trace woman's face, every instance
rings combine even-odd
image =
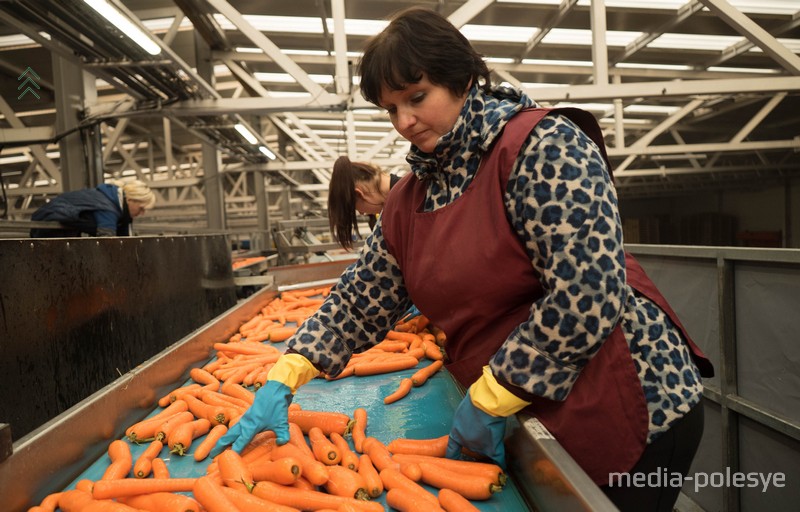
[[[127,199],[127,203],[129,212],[131,218],[135,218],[145,214],[146,209],[143,203],[131,199]]]
[[[433,151],[439,138],[451,131],[460,113],[466,97],[466,91],[460,96],[455,96],[448,88],[432,84],[424,73],[421,82],[407,85],[405,89],[399,90],[391,90],[383,86],[381,93],[381,107],[386,109],[395,128],[404,138],[418,147],[421,151],[429,153]]]

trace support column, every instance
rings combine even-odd
[[[265,173],[260,171],[256,171],[249,174],[248,178],[252,181],[252,189],[254,193],[256,201],[256,207],[257,231],[251,243],[252,250],[261,252],[272,249],[273,244],[271,238],[268,197],[265,184]]]

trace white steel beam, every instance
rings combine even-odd
[[[494,0],[469,0],[451,14],[447,19],[457,28],[461,28],[490,5],[494,3]]]

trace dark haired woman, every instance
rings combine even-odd
[[[345,249],[352,249],[354,238],[359,236],[357,213],[370,216],[370,228],[374,227],[377,216],[382,210],[390,190],[402,177],[385,172],[377,166],[366,162],[352,162],[347,156],[341,156],[336,160],[329,185],[328,200],[328,212],[330,228],[337,242]]]
[[[367,43],[360,66],[362,95],[387,111],[395,129],[413,145],[407,158],[413,170],[394,187],[359,259],[345,271],[321,308],[298,329],[249,410],[219,443],[240,451],[260,429],[274,429],[280,442],[288,440],[287,407],[295,390],[322,371],[334,377],[344,368],[354,350],[379,342],[412,300],[423,314],[448,334],[446,369],[469,390],[454,414],[447,455],[458,458],[463,447],[505,464],[504,437],[507,417],[523,409],[538,418],[621,510],[671,511],[680,487],[608,487],[614,473],[688,472],[703,431],[702,376],[714,375],[710,362],[691,341],[678,318],[635,259],[625,253],[615,190],[599,126],[592,115],[579,109],[541,109],[520,90],[492,86],[486,64],[464,36],[441,13],[418,7],[400,11],[383,31]]]

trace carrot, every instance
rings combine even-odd
[[[351,432],[355,450],[359,453],[363,453],[363,442],[366,437],[366,431],[368,416],[366,409],[362,408],[356,408],[353,413],[354,421]]]
[[[298,489],[293,487],[281,485],[266,481],[256,483],[252,495],[280,504],[297,507],[302,510],[316,510],[322,508],[337,508],[343,503],[352,504],[359,512],[384,512],[384,508],[380,503],[360,500],[310,490]]]
[[[423,455],[435,457],[445,457],[447,445],[449,439],[449,435],[445,435],[440,437],[429,439],[413,439],[401,438],[395,439],[387,445],[387,449],[393,454],[404,454]]]
[[[413,492],[403,488],[394,488],[389,490],[386,496],[386,501],[388,506],[401,512],[443,512],[437,503],[435,505],[423,497]]]
[[[176,400],[160,412],[129,427],[126,431],[126,435],[131,442],[140,442],[147,439],[152,438],[156,435],[156,430],[166,419],[175,414],[181,412],[188,411],[188,406],[183,400]]]
[[[448,488],[441,488],[438,494],[438,499],[441,506],[446,512],[479,512],[479,509],[473,505],[470,501],[458,493]]]
[[[29,508],[27,512],[32,512],[33,509],[36,509],[36,512],[54,512],[56,507],[58,506],[58,501],[61,495],[61,492],[55,492],[48,495],[42,500],[38,506]]]
[[[302,489],[316,491],[317,487],[305,478],[301,476],[297,480],[297,481],[290,486],[298,489]]]
[[[427,358],[436,361],[442,361],[444,357],[441,348],[433,342],[428,342],[423,344],[424,353]]]
[[[417,482],[421,480],[422,474],[419,464],[412,462],[408,463],[404,463],[400,464],[400,468],[401,473],[413,481]]]
[[[216,405],[228,408],[234,408],[239,409],[244,412],[251,404],[246,401],[217,392],[205,389],[200,392],[199,398],[204,402],[210,405]]]
[[[133,473],[136,478],[145,478],[151,473],[152,467],[152,460],[160,454],[163,445],[162,441],[154,440],[148,446],[140,455],[137,459],[133,467]]]
[[[223,343],[218,342],[213,344],[214,350],[230,354],[259,355],[270,354],[275,354],[274,349],[275,348],[258,343],[249,341],[245,342]]]
[[[354,375],[359,376],[365,376],[395,372],[412,368],[419,363],[416,357],[404,355],[396,355],[391,358],[386,360],[370,361],[356,364],[354,368]]]
[[[193,440],[208,433],[210,429],[210,421],[204,418],[200,418],[193,421],[188,422],[177,427],[172,431],[168,438],[168,445],[170,452],[182,456],[186,454]]]
[[[428,485],[439,488],[448,488],[460,494],[470,500],[487,500],[495,493],[501,491],[502,487],[493,483],[489,478],[481,475],[476,475],[464,472],[457,472],[449,470],[437,465],[423,462],[419,464],[422,474],[422,480]]]
[[[94,483],[92,480],[86,479],[85,478],[78,481],[75,486],[76,489],[86,491],[90,493],[91,493],[94,485]]]
[[[351,419],[346,414],[335,412],[312,411],[306,410],[301,410],[297,411],[288,411],[289,422],[297,424],[305,434],[308,434],[310,428],[315,426],[321,429],[325,435],[330,435],[333,431],[343,435],[349,432]]]
[[[302,475],[302,468],[299,461],[292,457],[284,457],[279,459],[248,465],[254,481],[261,481],[265,480],[284,485],[290,485],[296,482],[298,478]]]
[[[205,459],[221,437],[228,431],[227,426],[220,424],[213,427],[195,450],[193,456],[196,461],[201,461]]]
[[[428,504],[438,506],[438,501],[437,497],[428,491],[419,484],[410,479],[401,473],[399,469],[391,468],[387,468],[380,471],[380,477],[383,483],[385,489],[391,490],[394,489],[401,489],[408,492],[417,497],[428,502]]]
[[[403,454],[393,454],[392,459],[398,463],[411,462],[435,464],[451,471],[475,475],[481,475],[486,477],[493,483],[500,486],[504,485],[507,478],[501,467],[496,464],[462,460],[456,460],[444,458],[421,455]]]
[[[437,360],[426,366],[418,370],[411,376],[411,380],[414,386],[417,387],[423,385],[429,378],[443,367],[443,360]]]
[[[215,391],[219,389],[220,382],[209,372],[202,368],[192,368],[189,373],[190,378],[207,389]]]
[[[391,455],[386,446],[375,438],[369,437],[363,442],[364,453],[368,454],[373,464],[378,471],[388,468],[398,468],[400,464],[391,459]]]
[[[384,398],[384,404],[390,404],[395,402],[406,396],[410,391],[412,386],[412,382],[410,378],[402,378],[397,389],[392,393]]]
[[[312,450],[316,459],[327,465],[337,465],[341,460],[341,454],[338,449],[322,431],[319,427],[313,427],[309,430],[308,435]]]
[[[135,509],[127,505],[113,501],[107,500],[92,500],[80,509],[80,512],[141,512],[137,509]]]
[[[166,407],[170,404],[186,395],[192,396],[192,394],[196,395],[202,387],[198,383],[193,383],[186,386],[180,387],[173,390],[157,401],[160,407]]]
[[[216,459],[219,471],[223,484],[228,487],[250,491],[252,488],[254,480],[251,471],[242,458],[238,453],[229,449],[222,452]]]
[[[58,506],[62,512],[77,512],[93,500],[92,494],[82,490],[75,489],[62,492],[58,500]]]
[[[171,512],[201,512],[201,506],[196,500],[188,496],[180,494],[165,492],[154,492],[156,493],[145,494],[120,498],[119,501],[131,507],[148,511]]]
[[[325,485],[326,490],[331,494],[338,496],[349,497],[367,501],[370,497],[367,489],[367,485],[363,476],[353,470],[337,465],[328,468],[329,478]]]
[[[154,478],[161,479],[165,479],[170,478],[169,471],[164,460],[158,457],[153,459],[151,463],[152,467],[152,473]]]
[[[293,444],[306,454],[311,457],[315,457],[314,452],[308,444],[305,439],[304,433],[300,427],[300,426],[293,422],[289,422],[289,428],[290,440],[289,442]]]
[[[94,499],[111,499],[142,494],[146,494],[156,492],[180,492],[191,491],[194,484],[197,478],[158,478],[146,479],[124,478],[125,479],[105,480],[100,480],[95,483],[92,489],[92,495]]]
[[[368,493],[371,498],[376,498],[382,494],[384,489],[383,484],[378,472],[372,463],[369,455],[364,454],[360,456],[359,461],[358,471],[364,478]]]
[[[155,435],[155,439],[167,443],[168,437],[174,429],[181,425],[192,421],[195,419],[193,414],[187,410],[188,411],[181,412],[165,420],[158,428]],[[185,405],[185,401],[181,400]]]
[[[313,457],[308,455],[296,446],[290,443],[280,446],[276,446],[273,451],[273,457],[275,460],[286,457],[291,457],[295,459],[301,464],[302,476],[315,485],[322,485],[327,481],[329,476],[327,466],[317,460]]]
[[[353,470],[357,470],[359,461],[359,456],[351,450],[348,442],[339,434],[333,431],[329,437],[341,454],[341,459],[340,464],[343,466]]]
[[[132,455],[128,443],[122,440],[113,440],[108,447],[108,454],[111,460],[111,464],[107,468],[102,477],[105,480],[127,477],[132,467]]]
[[[299,512],[298,508],[278,504],[253,495],[245,491],[241,490],[222,486],[222,491],[226,496],[240,511],[253,512]]]
[[[243,400],[252,406],[254,399],[254,393],[248,390],[239,384],[231,381],[225,381],[220,388],[221,393],[229,396]]]
[[[280,327],[272,330],[268,333],[268,337],[267,339],[271,342],[281,342],[286,340],[292,336],[296,333],[297,327]]]
[[[198,478],[193,485],[192,492],[196,500],[209,512],[242,512],[231,501],[224,492],[221,486],[212,479],[206,476]]]

